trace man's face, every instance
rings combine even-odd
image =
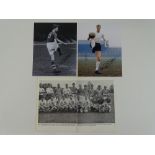
[[[100,84],[98,87],[99,91],[101,88]]]
[[[100,32],[101,28],[101,26],[99,25],[96,26],[97,32]]]

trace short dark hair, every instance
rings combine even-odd
[[[97,25],[95,26],[97,27],[101,27],[101,25],[99,24]]]
[[[59,29],[59,25],[57,24],[53,24],[52,27],[54,29],[58,27]]]

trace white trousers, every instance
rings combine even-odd
[[[46,46],[47,46],[48,51],[51,57],[51,60],[54,61],[55,60],[54,53],[56,50],[57,52],[58,44],[55,40],[54,42],[47,42]]]

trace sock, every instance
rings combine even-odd
[[[100,62],[101,61],[97,61],[96,64],[96,71],[98,71],[99,70]]]
[[[59,54],[60,57],[62,55],[61,50],[59,47],[57,50]]]
[[[54,61],[55,59],[54,54],[51,54],[51,61]]]

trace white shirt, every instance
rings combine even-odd
[[[102,96],[102,92],[103,93],[102,89],[98,90],[100,89],[96,89],[97,96]]]
[[[104,40],[104,34],[101,32],[97,32],[94,34],[96,34],[95,38],[95,42],[98,43],[102,43]]]
[[[71,92],[70,88],[64,88],[63,93],[65,94],[69,94],[67,95],[71,94]]]
[[[44,88],[39,88],[39,92],[42,93],[46,92],[45,91]]]
[[[47,94],[53,94],[54,93],[53,88],[50,87],[46,89]]]
[[[49,106],[52,105],[52,100],[50,98],[47,102],[47,103]]]
[[[68,105],[70,104],[70,99],[69,98],[65,98],[64,102]]]
[[[103,89],[103,94],[109,94],[109,90],[107,89]]]
[[[73,106],[75,106],[75,99],[70,99],[70,104]]]
[[[53,98],[53,103],[56,107],[57,104],[57,101],[59,101],[55,98]]]
[[[41,106],[45,106],[46,104],[46,100],[44,99],[39,101],[40,105]]]
[[[64,104],[64,100],[62,99],[60,99],[59,104],[59,106],[63,106]]]

